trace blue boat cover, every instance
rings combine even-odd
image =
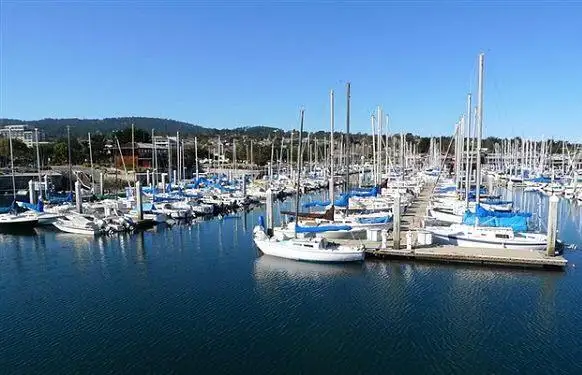
[[[144,203],[143,202],[142,207],[143,212],[148,212],[146,213],[152,212],[155,208],[154,204],[152,203]]]
[[[551,178],[542,176],[531,179],[530,181],[538,183],[549,183],[551,182]]]
[[[516,231],[527,231],[527,219],[533,215],[530,213],[500,212],[487,210],[478,205],[476,205],[475,213],[470,212],[466,212],[463,217],[463,224],[470,225],[476,225],[486,227],[510,227]]]
[[[361,224],[380,224],[392,222],[392,217],[390,216],[385,216],[381,217],[377,217],[363,218],[358,218],[356,221]]]
[[[373,188],[369,189],[358,189],[350,192],[349,194],[350,196],[365,197],[377,196],[378,192],[378,188],[379,187],[375,186]]]
[[[309,226],[302,226],[296,225],[295,228],[296,233],[319,233],[331,231],[350,230],[352,229],[352,227],[347,225],[331,225]]]
[[[73,194],[74,193],[70,192],[66,195],[62,195],[52,196],[48,197],[48,201],[51,203],[61,203],[72,202],[73,200]]]

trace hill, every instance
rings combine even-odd
[[[58,138],[66,136],[67,126],[70,126],[72,136],[85,136],[88,132],[97,133],[108,133],[130,127],[132,123],[138,128],[151,131],[154,128],[156,132],[173,134],[179,131],[185,134],[208,135],[218,134],[220,131],[216,129],[206,128],[201,126],[179,121],[169,119],[142,117],[118,117],[116,118],[92,119],[66,118],[64,119],[54,119],[50,118],[39,120],[27,121],[15,119],[0,119],[0,125],[15,124],[27,124],[33,127],[37,127],[44,130],[46,135],[50,139]]]

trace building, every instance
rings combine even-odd
[[[18,139],[25,143],[28,147],[32,147],[36,141],[36,129],[31,127],[26,124],[20,124],[18,125],[6,125],[0,129],[0,137],[9,138],[10,136],[14,139]],[[38,141],[44,141],[45,135],[44,131],[38,128]]]

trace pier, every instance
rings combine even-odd
[[[383,248],[381,241],[373,241],[352,239],[346,240],[333,240],[339,243],[354,246],[363,245],[367,256],[383,259],[402,259],[432,262],[457,263],[526,268],[538,268],[558,270],[564,270],[568,262],[563,256],[547,256],[546,251],[530,250],[496,249],[484,248],[462,247],[450,245],[416,245],[418,231],[422,229],[422,225],[433,186],[426,186],[401,217],[400,236],[400,249],[394,248],[392,234],[389,234],[386,244]],[[407,233],[411,233],[412,244],[411,248],[407,248]]]

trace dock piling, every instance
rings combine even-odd
[[[242,180],[242,185],[241,189],[243,197],[246,198],[247,196],[246,175],[243,175]]]
[[[274,225],[273,208],[274,195],[272,190],[269,188],[266,192],[266,231],[268,236],[272,236],[273,232]]]
[[[142,192],[142,188],[141,183],[142,182],[138,181],[135,183],[136,193],[136,202],[137,218],[139,222],[143,221],[143,211]]]
[[[82,213],[82,200],[81,189],[81,185],[80,181],[77,180],[75,183],[75,190],[76,208],[78,213]]]
[[[146,184],[147,186],[151,186],[150,172],[149,168],[147,171],[146,169]]]
[[[31,179],[28,184],[29,188],[29,200],[30,204],[35,204],[36,202],[35,196],[34,181]]]
[[[162,173],[161,175],[162,191],[163,192],[165,193],[166,191],[166,173]]]
[[[102,171],[100,174],[100,195],[103,195],[104,193],[104,175]]]
[[[394,195],[393,212],[393,250],[400,250],[400,230],[401,218],[400,201],[401,197],[399,191]]]
[[[329,199],[332,205],[334,205],[333,204],[335,200],[335,185],[333,175],[329,180]]]
[[[549,199],[548,217],[547,236],[547,255],[552,257],[555,256],[555,249],[557,237],[557,230],[558,206],[559,198],[553,194]]]

